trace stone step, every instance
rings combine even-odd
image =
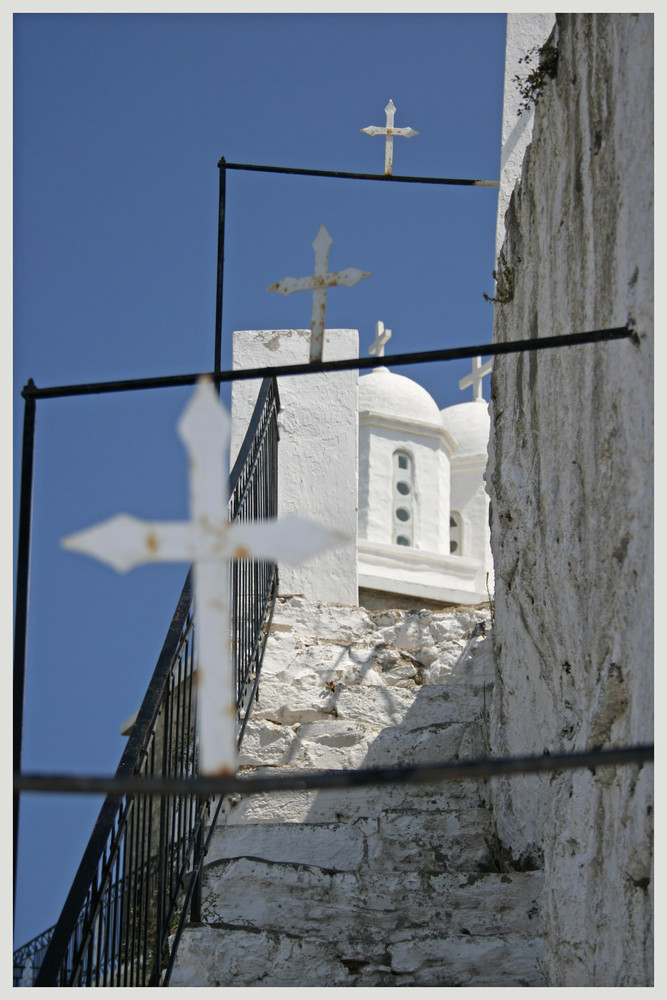
[[[360,818],[377,816],[384,809],[408,809],[438,813],[475,807],[480,803],[480,784],[475,779],[455,782],[403,785],[390,785],[379,787],[350,787],[343,793],[339,790],[262,793],[248,796],[230,795],[223,800],[220,822],[232,826],[240,826],[250,823],[316,823],[351,822]],[[253,769],[256,775],[292,773],[280,768]]]
[[[445,721],[420,725],[388,727],[379,731],[358,720],[332,719],[319,719],[290,726],[259,720],[249,721],[239,757],[239,766],[244,767],[278,766],[311,770],[346,769],[443,762],[484,754],[484,742],[478,721]]]
[[[210,845],[203,874],[202,925],[185,928],[171,986],[368,987],[421,986],[542,987],[539,904],[542,872],[498,872],[503,860],[493,854],[492,817],[484,803],[484,782],[465,781],[226,796]],[[295,597],[277,602],[261,677],[259,696],[245,734],[239,762],[244,773],[299,776],[309,771],[405,765],[484,756],[486,707],[490,702],[494,673],[492,642],[484,633],[490,619],[488,608],[441,613],[377,611],[314,603]]]
[[[259,698],[253,708],[252,718],[254,722],[267,721],[284,725],[330,719],[356,722],[380,730],[399,725],[408,730],[436,723],[459,721],[473,721],[482,711],[486,691],[487,704],[490,697],[490,685],[467,683],[459,683],[448,685],[415,685],[410,689],[372,684],[346,685],[328,681],[325,672],[314,686],[272,680],[261,687]]]
[[[409,939],[386,944],[379,955],[377,947],[369,952],[366,940],[348,940],[343,944],[320,937],[301,937],[287,933],[198,926],[186,929],[180,942],[178,956],[170,984],[174,987],[201,986],[218,987],[222,986],[307,987],[401,987],[405,986],[446,987],[542,987],[546,985],[542,971],[543,949],[539,940],[511,934],[486,937],[467,935],[441,937],[434,933],[419,935],[411,934]]]
[[[342,942],[350,938],[365,940],[366,953],[378,959],[388,943],[400,943],[416,934],[437,933],[440,937],[524,935],[528,938],[540,935],[538,903],[543,883],[543,872],[481,873],[472,874],[445,872],[435,873],[387,870],[336,871],[319,867],[263,861],[253,857],[221,861],[206,868],[204,879],[206,895],[203,914],[208,924],[281,932]]]
[[[419,868],[426,873],[449,871],[474,871],[489,862],[489,812],[479,806],[447,812],[425,812],[420,810],[383,808],[375,815],[345,822],[325,823],[261,823],[215,827],[206,858],[206,866],[224,858],[251,857],[271,861],[314,866],[327,870],[354,871],[363,866],[372,866],[375,871],[404,871]]]

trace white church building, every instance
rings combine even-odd
[[[334,529],[348,542],[297,567],[280,567],[281,594],[298,593],[309,598],[370,607],[423,607],[450,604],[476,604],[487,601],[494,587],[487,498],[483,478],[487,457],[490,414],[480,386],[491,365],[474,360],[472,373],[459,383],[462,390],[472,385],[473,399],[440,410],[431,395],[415,381],[382,365],[385,342],[390,334],[378,322],[376,340],[370,352],[378,354],[379,366],[360,376],[356,371],[281,377],[278,384],[281,403],[279,457],[279,516],[296,513]],[[233,338],[234,369],[307,362],[310,330],[236,331]],[[232,461],[239,450],[260,382],[246,381],[232,385]],[[323,355],[327,360],[359,356],[357,330],[326,330]]]

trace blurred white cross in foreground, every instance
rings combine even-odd
[[[122,514],[62,540],[64,548],[93,556],[123,572],[145,563],[160,561],[193,561],[198,654],[198,701],[200,724],[200,757],[202,774],[234,773],[236,766],[236,705],[232,667],[228,560],[250,558],[297,563],[344,539],[297,517],[256,522],[227,521],[229,488],[226,471],[230,432],[230,420],[209,379],[202,377],[176,428],[188,452],[190,472],[190,522],[148,522]]]
[[[384,357],[384,349],[385,345],[391,337],[392,331],[386,328],[385,327],[382,321],[376,321],[376,334],[374,342],[369,349],[369,353],[377,355],[377,357]]]
[[[298,278],[287,277],[268,287],[268,290],[278,292],[287,296],[298,290],[313,290],[313,300],[311,324],[310,362],[322,360],[323,337],[325,325],[327,288],[342,285],[350,287],[372,274],[355,268],[348,268],[343,271],[328,273],[329,250],[333,242],[324,225],[322,225],[312,245],[315,251],[314,275],[308,277]]]
[[[394,118],[396,109],[391,98],[388,104],[385,108],[386,118],[386,127],[369,126],[360,130],[372,136],[379,135],[383,135],[386,137],[385,148],[385,166],[384,173],[387,177],[392,174],[393,152],[393,140],[394,136],[412,137],[419,134],[419,132],[410,127],[400,128],[394,128]]]
[[[493,358],[483,364],[480,356],[477,356],[472,359],[473,368],[471,373],[459,380],[458,387],[462,390],[472,385],[473,389],[473,400],[484,399],[482,391],[482,380],[484,376],[492,371]]]

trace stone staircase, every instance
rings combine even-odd
[[[273,987],[438,986],[502,987],[543,985],[539,911],[542,871],[512,871],[496,836],[483,782],[473,780],[426,785],[402,785],[329,791],[300,791],[227,798],[207,856],[203,889],[203,924],[185,928],[171,982],[171,986],[269,986]],[[494,678],[488,607],[446,611],[371,611],[292,598],[278,600],[267,647],[259,699],[245,737],[241,762],[246,773],[289,773],[306,769],[373,767],[485,755],[485,708]]]

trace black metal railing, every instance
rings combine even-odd
[[[258,683],[261,657],[277,593],[277,569],[271,563],[238,559],[230,564],[232,606],[234,610],[232,621],[235,655],[236,695],[240,724],[240,740],[244,731]],[[229,504],[229,520],[259,520],[277,517],[278,467],[278,436],[277,417],[279,403],[276,378],[266,378],[263,382],[244,445],[236,461],[230,477],[232,488]]]
[[[32,986],[36,973],[41,966],[44,956],[52,938],[55,925],[14,951],[13,962],[13,987]]]
[[[205,836],[210,804],[205,797],[187,793],[182,795],[140,796],[111,795],[106,798],[56,927],[43,935],[43,947],[27,945],[15,953],[15,964],[31,962],[31,986],[154,986],[167,985],[181,932],[189,912],[197,918],[202,863],[215,819]],[[189,572],[153,676],[115,775],[193,779],[198,775],[196,685],[196,620]],[[265,641],[277,591],[277,566],[248,560],[232,563],[232,619],[240,743],[258,684]],[[260,519],[277,515],[277,415],[279,400],[275,379],[265,379],[242,447],[231,475],[230,519]]]

